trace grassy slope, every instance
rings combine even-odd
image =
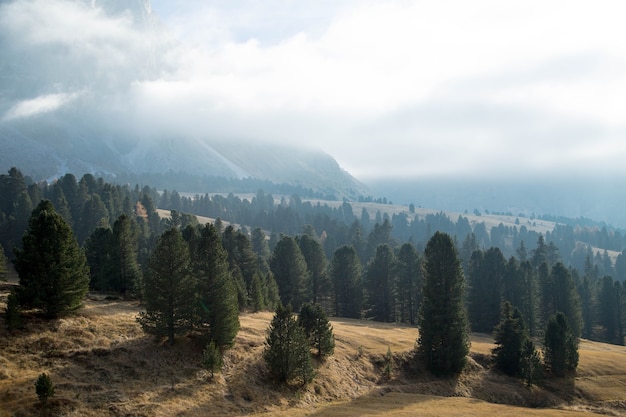
[[[578,379],[553,385],[546,389],[528,390],[518,382],[487,370],[487,356],[493,345],[488,335],[472,335],[472,355],[466,371],[456,380],[434,379],[423,374],[411,377],[404,365],[416,340],[417,331],[412,327],[344,319],[333,321],[337,341],[336,354],[319,366],[316,380],[306,389],[276,387],[269,381],[261,357],[266,328],[272,315],[267,313],[241,315],[241,329],[236,340],[236,347],[227,353],[224,373],[211,380],[201,368],[199,361],[201,349],[196,340],[181,337],[172,349],[143,334],[134,318],[141,307],[134,302],[87,300],[85,308],[75,316],[48,323],[35,318],[29,321],[26,330],[0,339],[0,415],[31,415],[38,412],[33,384],[40,372],[48,372],[58,389],[52,405],[59,415],[78,416],[183,416],[202,415],[331,416],[488,415],[499,414],[504,416],[525,414],[532,416],[578,415],[580,411],[593,411],[620,415],[626,403],[626,348],[585,341],[581,342],[581,360]],[[390,380],[382,376],[383,358],[389,346],[394,354],[394,373]],[[6,287],[0,293],[0,310],[5,306]],[[520,409],[523,405],[550,407],[546,408]]]

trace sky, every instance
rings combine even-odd
[[[13,0],[0,8],[0,40],[16,49],[28,47],[51,52],[46,66],[60,80],[67,69],[56,57],[79,59],[97,76],[98,83],[77,83],[75,75],[57,83],[55,89],[28,95],[3,110],[1,120],[32,117],[43,112],[53,112],[92,93],[108,98],[108,106],[155,130],[183,131],[212,138],[279,142],[319,148],[333,156],[343,168],[359,179],[388,178],[476,177],[587,176],[623,178],[626,171],[626,7],[624,1],[446,0],[431,1],[305,0],[232,0],[228,1],[151,0],[152,13],[162,22],[162,29],[147,36],[144,29],[131,14],[108,14],[100,8],[104,1],[39,0]]]

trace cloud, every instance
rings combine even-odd
[[[73,93],[69,94],[65,93],[59,93],[40,96],[33,99],[23,100],[19,102],[9,109],[7,113],[3,116],[1,120],[6,122],[11,120],[30,117],[46,113],[52,112],[70,103],[79,97],[80,97],[81,93]]]
[[[153,9],[164,23],[119,9],[93,7],[90,1],[48,0],[18,0],[0,5],[1,61],[10,62],[19,78],[3,93],[14,100],[6,108],[4,119],[33,116],[91,100],[98,113],[111,116],[119,128],[129,128],[148,137],[174,135],[215,140],[241,139],[302,144],[324,149],[357,177],[451,175],[565,175],[575,169],[626,173],[620,162],[626,155],[620,140],[626,132],[626,43],[626,29],[621,21],[625,7],[619,1],[578,2],[566,1],[542,2],[534,0],[506,2],[496,0],[420,2],[406,1],[308,1],[298,2],[238,0],[230,2],[204,2],[193,0],[153,0]]]

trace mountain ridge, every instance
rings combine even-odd
[[[27,2],[0,3],[5,15],[20,13],[33,19],[44,18],[42,33],[30,33],[10,21],[0,29],[0,147],[5,151],[0,154],[0,169],[5,171],[14,166],[35,179],[51,179],[70,173],[80,176],[87,173],[113,178],[117,176],[140,178],[145,174],[179,172],[200,177],[251,178],[304,187],[334,195],[353,198],[369,193],[367,187],[348,174],[329,154],[292,145],[236,139],[209,132],[207,128],[192,127],[183,121],[164,127],[160,125],[159,114],[143,109],[136,99],[138,84],[172,76],[168,61],[169,55],[175,53],[177,45],[154,13],[149,0],[121,1],[84,0],[71,3],[54,3],[69,9],[46,14]],[[116,30],[130,32],[131,46],[121,45],[124,39],[97,27],[93,33],[65,33],[54,39],[44,39],[45,27],[54,25],[63,11],[82,17],[95,19],[103,26],[110,25]],[[110,52],[103,55],[97,48]]]

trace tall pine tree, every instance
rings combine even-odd
[[[231,347],[240,325],[239,316],[238,292],[233,278],[229,270],[228,255],[222,245],[218,231],[214,225],[208,224],[201,228],[193,258],[193,272],[195,277],[197,300],[195,304],[195,312],[196,327],[209,335],[210,340],[214,341],[221,350]]]
[[[21,306],[40,308],[48,318],[55,318],[78,309],[81,305],[83,298],[88,291],[89,281],[89,271],[84,253],[76,241],[70,227],[56,211],[50,201],[42,200],[32,214],[29,223],[29,227],[22,239],[22,247],[15,250],[15,267],[18,273],[20,281],[19,299]]]
[[[309,273],[304,257],[294,238],[289,236],[283,236],[276,245],[270,260],[270,267],[278,286],[280,296],[282,304],[285,305],[291,304],[297,311],[301,307],[302,303],[308,300],[308,292],[306,286],[308,281]]]
[[[452,240],[449,235],[437,231],[428,242],[425,251],[425,283],[423,291],[424,296],[418,321],[419,332],[418,347],[418,355],[424,362],[428,370],[436,374],[449,375],[460,373],[465,365],[469,347],[468,323],[464,306],[464,278],[460,262]]]
[[[146,311],[139,314],[138,320],[144,331],[160,336],[166,336],[170,345],[174,343],[175,336],[183,334],[191,329],[193,315],[192,306],[190,302],[193,298],[193,282],[190,269],[190,257],[187,245],[178,229],[172,228],[161,235],[157,242],[157,246],[149,261],[149,271],[146,277],[144,287],[144,299]]]
[[[343,245],[337,249],[334,253],[331,265],[331,275],[334,287],[335,315],[339,317],[360,318],[363,302],[363,292],[361,280],[361,265],[355,249],[350,245]]]
[[[397,318],[397,291],[395,271],[395,257],[391,248],[388,244],[381,244],[376,249],[375,255],[368,265],[366,276],[366,281],[368,305],[368,316],[376,321],[387,322],[394,322]]]

